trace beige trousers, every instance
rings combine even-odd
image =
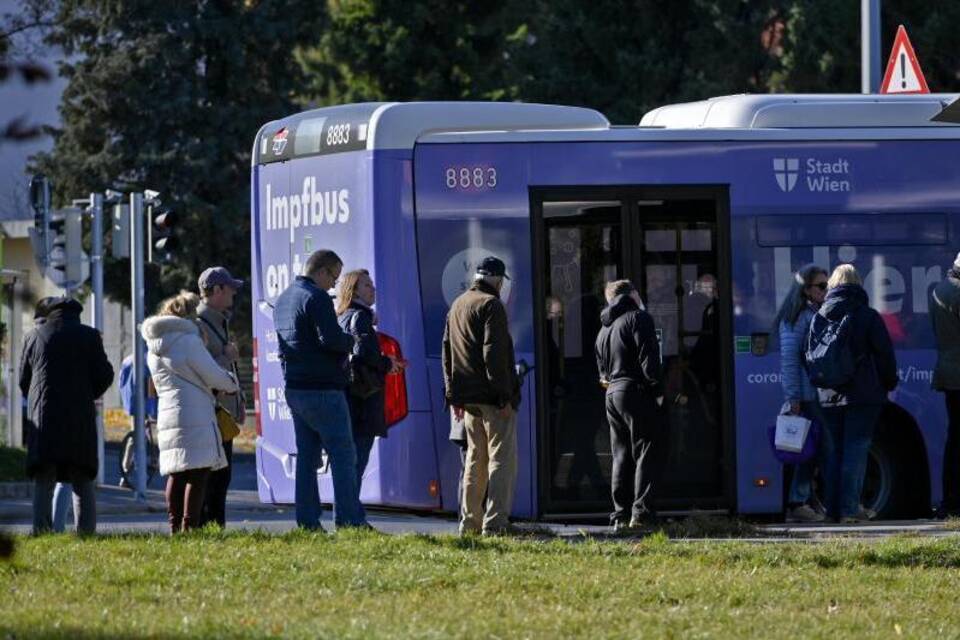
[[[462,506],[461,533],[497,530],[507,526],[513,502],[517,468],[516,412],[511,410],[509,417],[504,417],[496,406],[489,405],[466,405],[465,410],[465,427],[468,444],[464,468]]]

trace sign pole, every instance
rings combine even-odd
[[[880,15],[881,11],[880,0],[861,0],[861,89],[863,94],[877,93],[880,85]]]
[[[132,193],[130,197],[131,235],[131,301],[134,319],[133,344],[135,387],[135,417],[134,430],[136,471],[135,478],[136,497],[139,502],[146,502],[146,482],[145,397],[145,355],[143,339],[140,332],[144,318],[144,238],[143,193]]]
[[[93,299],[93,326],[102,336],[104,327],[103,272],[103,195],[98,193],[90,193],[90,203],[92,218],[92,246],[90,258]],[[98,455],[99,466],[97,482],[103,485],[104,479],[105,458],[103,402],[101,398],[96,400],[97,420]]]

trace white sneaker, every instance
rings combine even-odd
[[[787,522],[802,523],[810,523],[821,522],[825,520],[825,516],[808,505],[804,504],[789,510],[786,516]]]

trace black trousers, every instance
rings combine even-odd
[[[948,390],[944,391],[948,420],[948,430],[944,453],[942,481],[943,485],[943,509],[949,512],[960,513],[960,390]]]
[[[653,399],[639,390],[629,389],[608,390],[606,397],[606,412],[611,434],[612,462],[612,493],[614,508],[610,522],[627,522],[632,519],[640,519],[655,512],[652,505],[655,484],[660,474],[658,445],[662,437],[662,424],[661,411]]]
[[[203,519],[204,524],[212,522],[218,523],[221,527],[225,527],[225,513],[227,493],[232,477],[232,460],[233,442],[224,442],[223,446],[228,464],[223,468],[210,473],[206,486]]]

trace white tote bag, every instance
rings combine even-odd
[[[795,453],[801,452],[810,429],[811,421],[803,416],[791,415],[779,415],[777,419],[775,437],[775,446],[778,450]]]

